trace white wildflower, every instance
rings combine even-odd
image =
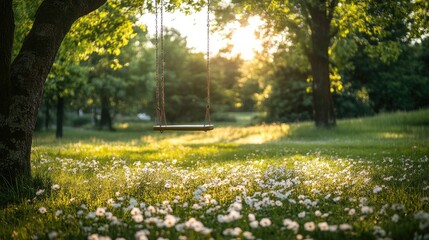
[[[135,207],[132,208],[130,213],[132,214],[130,215],[136,215],[141,214],[141,212],[139,208]]]
[[[212,229],[204,227],[200,232],[202,235],[209,235],[212,231]]]
[[[295,221],[293,221],[289,219],[284,219],[283,221],[283,225],[288,229],[294,231],[296,233],[298,232],[299,228],[299,224]]]
[[[87,239],[90,240],[99,240],[99,235],[97,234],[92,234],[90,235],[89,235]]]
[[[373,213],[373,208],[368,206],[362,206],[361,211],[363,214],[369,214]]]
[[[376,194],[382,191],[382,187],[378,186],[375,186],[373,190],[373,193]]]
[[[91,219],[97,218],[95,217],[97,216],[95,212],[89,212],[86,217],[86,218]]]
[[[318,226],[321,231],[327,231],[329,230],[329,226],[327,222],[320,222],[322,223],[318,223]]]
[[[257,221],[251,221],[249,224],[251,228],[258,228],[259,224],[259,222]]]
[[[58,232],[54,231],[53,231],[49,233],[48,236],[49,239],[54,239],[58,237],[59,236]]]
[[[177,218],[175,216],[171,215],[170,216],[169,214],[165,216],[165,218],[164,223],[167,228],[169,228],[175,226],[177,222]]]
[[[339,227],[340,230],[345,231],[352,230],[352,226],[351,225],[347,223],[342,223],[344,224],[340,224]]]
[[[157,213],[155,212],[157,211],[155,207],[151,206],[150,205],[147,209],[149,212],[153,214],[153,213]]]
[[[391,219],[393,222],[397,223],[399,220],[399,215],[398,214],[394,214]]]
[[[236,237],[240,235],[242,232],[241,228],[237,227],[233,228],[228,228],[223,231],[222,234],[226,236],[232,236]]]
[[[47,211],[48,210],[44,207],[40,207],[38,210],[40,213],[45,214]]]
[[[262,227],[267,227],[271,225],[271,220],[268,218],[262,218],[259,223],[261,226]]]
[[[43,189],[39,189],[36,193],[37,196],[41,195],[46,191]]]
[[[246,232],[242,232],[244,233],[242,234],[245,239],[251,240],[255,239],[255,238],[251,232],[248,231],[244,231]]]
[[[315,223],[311,221],[312,222],[306,222],[304,225],[305,230],[308,231],[314,231],[316,227]]]
[[[374,231],[373,233],[375,236],[384,237],[386,236],[386,231],[382,228],[379,226],[374,226]]]
[[[138,240],[148,240],[147,234],[145,230],[141,230],[135,233],[135,239]]]
[[[202,207],[202,206],[196,203],[194,205],[193,203],[192,209],[198,210],[203,208]]]
[[[316,210],[315,212],[315,216],[320,217],[322,214],[320,210]]]
[[[139,214],[135,215],[132,216],[132,217],[135,222],[138,223],[142,222],[144,218],[143,219],[143,215]]]
[[[422,230],[427,229],[425,228],[429,227],[429,213],[422,211],[420,211],[414,215],[415,219],[419,220],[419,228]]]
[[[105,212],[105,208],[101,207],[98,207],[95,213],[96,213],[97,216],[104,216]]]
[[[311,192],[314,194],[320,194],[321,192],[321,191],[316,189],[312,189]]]
[[[114,216],[113,217],[113,213],[110,212],[106,212],[105,215],[106,218],[110,220],[112,220]]]
[[[336,232],[338,228],[338,225],[329,225],[329,231],[332,232]]]

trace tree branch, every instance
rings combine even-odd
[[[0,106],[7,105],[10,99],[11,92],[10,73],[11,58],[13,46],[14,30],[15,30],[14,17],[12,5],[12,0],[1,0],[0,7],[0,71],[0,88],[1,92],[0,97]]]
[[[19,53],[12,64],[11,68],[12,80],[12,91],[29,96],[41,97],[43,90],[44,82],[52,66],[59,48],[64,38],[70,29],[73,23],[79,18],[93,11],[105,3],[107,0],[76,0],[72,1],[62,0],[44,0],[36,12],[35,20],[32,28],[26,37]]]

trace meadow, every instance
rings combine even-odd
[[[115,132],[104,132],[88,129],[66,129],[63,140],[56,140],[52,132],[36,133],[33,142],[32,157],[33,185],[1,193],[0,224],[0,239],[182,239],[417,239],[429,239],[429,109],[407,113],[403,112],[339,121],[336,128],[328,130],[315,128],[312,123],[248,125],[250,120],[243,114],[236,124],[222,124],[210,132],[151,132],[150,124],[122,123]]]

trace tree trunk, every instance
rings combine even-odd
[[[38,111],[42,99],[44,83],[53,63],[62,41],[74,22],[80,17],[100,7],[107,0],[76,0],[72,1],[54,0],[44,0],[37,10],[32,28],[26,37],[19,53],[11,64],[11,58],[14,30],[14,20],[12,4],[12,0],[0,0],[0,7],[0,136],[0,186],[13,186],[23,179],[29,179],[31,175],[30,161],[32,138]]]
[[[92,114],[93,126],[94,128],[98,127],[99,123],[97,116],[97,110],[94,106],[92,109]]]
[[[99,128],[102,129],[105,127],[109,130],[112,131],[114,130],[112,124],[112,119],[110,113],[110,105],[108,97],[104,96],[101,99],[101,115],[99,123]]]
[[[313,97],[314,119],[316,126],[328,128],[336,125],[336,121],[333,100],[330,88],[329,65],[329,57],[328,53],[330,42],[330,19],[327,13],[326,5],[322,3],[310,8],[311,22],[311,41],[312,49],[309,57],[311,66],[311,72],[313,79]]]
[[[56,138],[62,138],[63,136],[63,128],[64,110],[64,98],[58,94],[57,97],[57,108],[56,131]]]

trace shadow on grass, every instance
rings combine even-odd
[[[37,190],[43,189],[47,192],[44,193],[48,196],[50,191],[50,187],[52,184],[51,177],[48,175],[41,175],[39,174],[35,176],[28,180],[22,179],[17,181],[17,183],[13,186],[9,184],[2,184],[0,188],[0,209],[3,209],[7,207],[11,204],[18,204],[24,201],[32,200],[36,194]]]

